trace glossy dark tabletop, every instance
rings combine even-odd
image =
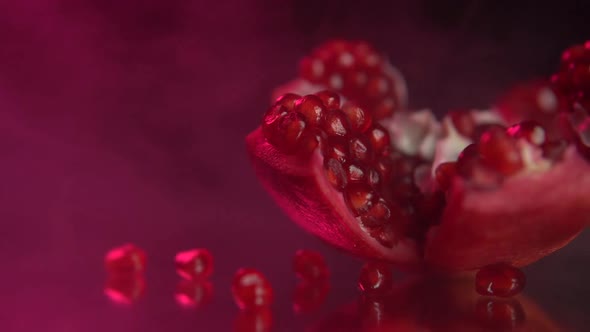
[[[259,185],[245,153],[244,136],[256,127],[268,103],[271,89],[295,76],[298,59],[320,42],[335,37],[366,39],[385,52],[407,78],[412,108],[432,107],[439,114],[454,107],[486,107],[496,95],[517,81],[552,73],[563,48],[590,38],[589,20],[579,15],[590,9],[567,4],[502,7],[494,1],[425,1],[350,1],[289,1],[88,0],[0,1],[0,248],[0,331],[232,331],[239,312],[231,297],[230,286],[233,274],[239,267],[251,266],[265,273],[274,287],[276,300],[272,307],[272,331],[356,331],[381,309],[368,313],[355,286],[361,262],[325,245],[291,223]],[[590,233],[585,232],[565,249],[526,268],[528,285],[516,308],[527,315],[519,329],[587,331],[590,321]],[[385,301],[409,301],[413,306],[391,304],[385,315],[386,329],[408,329],[413,317],[440,322],[464,331],[481,330],[455,299],[473,300],[471,287],[421,284],[403,287],[400,280],[399,291]],[[105,295],[104,253],[111,248],[130,241],[147,250],[146,292],[130,305],[117,304]],[[330,292],[317,311],[294,314],[291,301],[295,283],[290,259],[298,248],[316,249],[325,255],[332,273]],[[197,308],[184,308],[174,298],[178,281],[173,262],[176,252],[195,247],[209,248],[215,257],[212,300]]]

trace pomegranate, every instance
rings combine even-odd
[[[364,264],[364,265],[361,269],[359,277],[358,286],[360,290],[368,294],[381,294],[385,293],[391,289],[393,282],[393,277],[391,265],[380,262],[369,262]]]
[[[297,276],[303,281],[323,281],[329,278],[329,270],[324,258],[320,253],[310,250],[300,249],[295,254],[293,260],[293,269]]]
[[[574,110],[560,108],[551,114],[553,120],[562,119],[563,126],[548,127],[542,117],[522,106],[453,112],[439,122],[429,110],[412,111],[399,109],[386,113],[375,112],[368,103],[346,105],[331,92],[323,91],[302,96],[295,93],[288,93],[278,98],[264,115],[261,126],[246,137],[247,149],[259,179],[281,208],[301,227],[336,247],[366,258],[387,261],[407,269],[456,271],[477,269],[500,262],[519,267],[532,263],[566,245],[588,224],[590,211],[590,120],[578,93]],[[523,92],[512,95],[513,106],[531,99]],[[556,88],[552,88],[556,99],[570,98]],[[578,80],[578,92],[587,87]],[[345,43],[330,48],[340,49],[349,44]],[[530,115],[535,122],[521,121]],[[348,98],[343,90],[335,89]]]
[[[526,281],[526,277],[524,273],[518,269],[506,264],[498,263],[484,268],[477,272],[476,277],[476,290],[479,294],[483,295],[503,297],[510,297],[516,295],[524,289]]]
[[[232,294],[237,305],[242,309],[254,309],[263,307],[267,307],[271,305],[274,297],[271,285],[264,275],[255,269],[247,268],[240,268],[235,275],[232,284]]]
[[[363,41],[331,40],[322,44],[301,60],[299,67],[299,78],[292,81],[278,88],[274,93],[274,99],[286,93],[291,92],[302,94],[308,94],[328,89],[336,92],[360,105],[364,111],[368,112],[377,120],[390,116],[393,112],[406,106],[407,102],[407,91],[405,81],[399,71],[388,62],[385,56],[368,43]]]

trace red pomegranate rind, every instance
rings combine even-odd
[[[569,147],[564,156],[564,160],[545,172],[514,176],[506,179],[500,188],[494,191],[481,191],[469,189],[464,180],[456,178],[447,197],[448,205],[444,212],[441,224],[430,229],[428,233],[425,251],[425,259],[432,267],[448,270],[472,270],[499,262],[503,262],[518,267],[527,265],[563,247],[577,236],[589,222],[590,206],[590,165],[578,155],[574,148]]]
[[[392,249],[385,250],[380,244],[362,229],[359,223],[349,210],[341,194],[328,181],[325,175],[323,165],[323,158],[317,150],[308,161],[280,153],[277,149],[267,142],[261,130],[257,129],[246,137],[249,155],[258,177],[262,184],[288,216],[304,229],[330,244],[359,256],[396,262],[402,267],[415,267],[421,263],[416,245],[413,240],[402,240]]]

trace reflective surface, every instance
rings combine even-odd
[[[475,297],[469,286],[438,282],[406,286],[401,280],[392,295],[376,303],[361,301],[355,283],[361,262],[325,246],[289,222],[257,183],[244,151],[244,136],[258,124],[273,87],[295,76],[297,60],[320,41],[336,36],[367,39],[385,52],[407,77],[412,107],[430,106],[439,112],[462,106],[484,107],[513,82],[552,72],[564,47],[587,39],[588,22],[575,15],[583,10],[562,4],[558,7],[514,7],[508,11],[491,1],[459,1],[460,5],[447,8],[434,1],[369,2],[340,6],[338,1],[216,1],[205,7],[190,1],[55,1],[48,5],[28,0],[0,3],[0,86],[1,220],[0,328],[5,331],[225,331],[251,324],[279,331],[414,328],[418,325],[468,331],[515,328],[523,330],[585,330],[589,322],[590,236],[587,231],[567,248],[527,268],[528,282],[524,297],[509,303],[490,303]],[[233,274],[239,267],[253,267],[265,273],[276,291],[271,312],[240,313],[232,299],[230,288]],[[102,257],[111,248],[130,241],[143,248],[149,257],[144,279],[108,279]],[[305,288],[298,285],[291,269],[291,257],[300,247],[322,251],[331,270],[331,284]],[[175,253],[197,247],[210,248],[216,262],[210,284],[186,284],[175,274]],[[294,312],[293,297],[298,288],[297,307]]]

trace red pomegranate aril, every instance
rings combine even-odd
[[[211,282],[204,280],[180,280],[176,287],[175,296],[175,300],[180,306],[188,308],[199,308],[204,306],[211,302],[213,295],[213,286]]]
[[[271,285],[263,274],[254,269],[248,268],[242,268],[238,270],[233,279],[232,286],[232,293],[235,301],[239,308],[244,309],[250,309],[270,306],[273,301],[273,291]]]
[[[315,282],[325,280],[329,277],[329,269],[323,256],[318,252],[310,250],[301,249],[296,252],[293,261],[293,270],[299,278],[305,281],[313,281]]]
[[[370,142],[365,137],[361,136],[358,136],[351,138],[349,142],[350,154],[351,159],[355,161],[359,161],[365,163],[370,163],[374,158],[374,153]]]
[[[286,153],[290,153],[297,149],[301,136],[302,136],[307,125],[302,115],[298,113],[293,112],[287,114],[278,120],[277,130],[273,136],[267,137],[271,143],[278,149]]]
[[[325,151],[326,155],[325,154],[326,158],[331,158],[335,159],[341,163],[347,162],[350,158],[350,151],[349,142],[347,139],[340,137],[333,136],[327,138],[327,142]]]
[[[486,165],[490,166],[495,170],[504,175],[511,175],[519,171],[523,168],[523,164],[521,155],[515,140],[507,134],[505,130],[495,128],[491,128],[482,134],[478,146],[478,150]]]
[[[351,126],[351,130],[358,133],[362,133],[366,131],[370,127],[372,123],[372,119],[370,113],[369,113],[359,106],[350,102],[348,102],[343,105],[342,110],[347,117]]]
[[[476,273],[476,290],[479,294],[488,296],[509,297],[513,296],[519,293],[524,289],[526,282],[526,275],[520,270],[507,264],[500,263],[484,267]]]
[[[375,228],[383,226],[386,222],[390,220],[391,216],[391,209],[389,205],[383,198],[379,198],[371,208],[362,216],[358,218],[362,226],[366,228]]]
[[[373,205],[376,195],[374,191],[366,184],[349,184],[344,190],[344,198],[352,212],[357,216],[365,214]]]
[[[379,174],[381,182],[383,183],[387,183],[391,180],[392,174],[393,165],[393,161],[391,158],[387,157],[379,157],[376,161],[374,165],[375,168]]]
[[[336,188],[340,190],[344,189],[348,183],[348,175],[342,164],[335,159],[331,158],[325,161],[325,167],[326,177],[328,181]]]
[[[546,136],[545,129],[541,125],[534,121],[525,121],[518,124],[513,125],[507,129],[507,133],[512,137],[519,139],[522,138],[535,145],[540,146],[544,144],[546,140]]]
[[[127,244],[111,249],[105,256],[104,262],[106,270],[110,273],[119,274],[131,274],[144,272],[146,265],[146,255],[144,251],[133,244]]]
[[[447,116],[451,119],[453,125],[457,131],[463,136],[469,138],[474,136],[475,130],[476,125],[475,120],[470,112],[466,110],[458,110],[449,112]]]
[[[479,154],[479,149],[477,144],[470,144],[462,151],[457,160],[456,167],[457,174],[468,180],[470,184],[480,189],[491,189],[495,188],[501,184],[503,180],[503,176],[497,171],[493,169],[483,161]]]
[[[480,324],[484,327],[491,328],[495,330],[507,330],[509,331],[522,325],[526,320],[526,314],[520,303],[515,299],[505,300],[507,299],[484,298],[480,298],[477,303],[475,309],[476,316]]]
[[[570,70],[572,83],[577,89],[582,90],[586,90],[590,89],[590,62],[585,64],[581,64],[573,66]]]
[[[367,82],[366,92],[367,96],[373,99],[376,99],[384,96],[390,91],[391,87],[391,83],[386,77],[382,76],[376,76],[372,78]]]
[[[293,293],[293,311],[298,314],[311,312],[319,308],[325,301],[329,292],[330,287],[328,282],[325,280],[318,280],[316,281],[304,281],[297,284]]]
[[[112,275],[108,277],[104,290],[104,294],[114,303],[128,305],[133,303],[140,299],[145,292],[146,284],[142,275],[135,275]]]
[[[284,107],[287,111],[293,111],[295,108],[296,103],[301,97],[302,96],[292,93],[287,93],[277,98],[275,102],[275,105],[280,105]]]
[[[367,176],[366,171],[364,167],[360,165],[352,163],[348,163],[350,164],[345,164],[344,167],[347,177],[347,182],[350,183],[365,183],[367,179]]]
[[[191,250],[180,252],[176,255],[175,262],[178,275],[189,280],[208,278],[213,272],[213,257],[207,249],[194,249]]]
[[[451,187],[453,179],[457,173],[457,162],[443,162],[436,167],[435,174],[435,179],[438,186],[442,191],[447,191]]]
[[[261,125],[264,135],[267,140],[271,139],[279,135],[277,127],[280,119],[287,115],[289,111],[285,106],[278,104],[274,104],[276,105],[271,106],[265,114],[263,118],[262,125]]]
[[[366,170],[366,179],[368,184],[372,187],[376,189],[378,189],[379,188],[381,184],[379,172],[373,168],[369,166]]]
[[[384,98],[375,106],[375,109],[373,115],[374,119],[383,119],[391,116],[396,108],[398,104],[395,99],[394,96],[389,96]]]
[[[487,131],[492,130],[506,130],[506,129],[503,125],[492,123],[486,123],[475,126],[474,135],[472,136],[472,140],[476,142],[480,140],[482,135]]]
[[[350,134],[350,125],[346,116],[342,111],[338,110],[332,110],[327,112],[326,118],[322,127],[323,130],[330,136],[338,136],[345,137]]]
[[[328,110],[336,110],[340,109],[340,97],[337,93],[327,90],[326,90],[316,93],[316,95],[323,103]]]
[[[361,269],[358,284],[360,290],[368,294],[381,294],[385,293],[391,289],[393,282],[393,275],[391,266],[385,263],[379,262],[367,262]]]
[[[299,145],[297,152],[299,156],[304,157],[308,157],[319,147],[321,151],[324,156],[326,154],[327,144],[327,135],[321,130],[317,128],[310,128],[309,130],[305,130],[300,140]]]
[[[327,110],[324,104],[320,98],[315,95],[306,95],[298,100],[295,104],[295,110],[301,114],[302,114],[307,124],[311,126],[320,126],[325,118],[325,114]]]
[[[390,136],[387,130],[382,126],[378,124],[374,124],[368,131],[366,135],[369,139],[374,148],[375,154],[379,154],[383,152],[386,147],[390,146],[391,142],[390,140]]]
[[[313,83],[321,83],[323,77],[325,72],[325,66],[324,62],[320,59],[312,57],[306,57],[301,60],[300,65],[300,71],[299,75],[309,81]]]

